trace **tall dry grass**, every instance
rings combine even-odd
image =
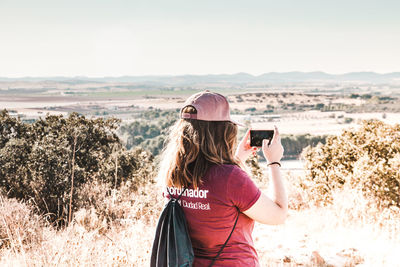
[[[88,190],[88,199],[95,194],[99,194],[96,203],[86,209],[81,209],[74,214],[73,222],[67,227],[58,231],[45,224],[42,218],[32,213],[32,207],[12,199],[0,198],[0,232],[3,245],[0,250],[0,266],[147,266],[149,253],[154,235],[153,228],[163,205],[163,200],[159,191],[151,184],[145,185],[135,192],[129,189],[129,185],[124,185],[117,191],[107,194],[108,185],[94,182],[87,188],[81,188],[81,190]]]
[[[132,194],[128,184],[112,194],[105,194],[107,189],[105,184],[92,183],[88,188],[81,188],[86,191],[89,199],[97,195],[96,203],[92,202],[90,207],[82,209],[75,213],[73,222],[69,227],[56,231],[46,224],[42,218],[32,213],[32,207],[18,201],[5,198],[1,198],[0,220],[2,240],[8,240],[0,250],[0,266],[149,266],[150,251],[157,219],[163,205],[163,200],[159,190],[149,183]],[[400,214],[397,208],[382,209],[377,206],[372,199],[368,199],[359,191],[348,188],[333,193],[333,203],[323,208],[307,203],[307,197],[297,185],[295,175],[286,174],[291,209],[286,223],[278,226],[256,225],[253,235],[262,266],[398,266],[397,254],[400,249]]]
[[[19,253],[19,252],[23,253],[25,249],[28,249],[34,247],[39,244],[44,240],[46,225],[45,220],[41,217],[35,214],[32,206],[14,199],[9,199],[0,194],[0,249],[7,248],[15,252]]]
[[[316,206],[305,203],[307,197],[301,192],[294,190],[296,186],[292,184],[289,187],[291,207],[301,207],[297,209],[291,209],[285,224],[277,226],[256,225],[253,235],[255,239],[255,244],[261,260],[265,266],[400,266],[398,255],[400,248],[400,209],[395,207],[387,208],[379,208],[373,199],[368,199],[362,192],[355,189],[346,188],[342,190],[333,192],[332,204],[325,207]],[[315,261],[315,252],[323,259],[323,263]]]

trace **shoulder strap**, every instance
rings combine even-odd
[[[185,187],[182,191],[180,195],[176,199],[173,197],[168,188],[167,186],[166,189],[171,199],[175,199],[176,201],[178,201],[186,190],[188,188]]]
[[[211,267],[212,267],[215,262],[218,258],[227,244],[232,235],[235,228],[236,227],[239,216],[240,213],[238,207],[237,209],[238,213],[233,227],[230,234],[229,235],[227,239],[221,248],[216,256],[217,257],[214,257],[210,265],[208,266]]]

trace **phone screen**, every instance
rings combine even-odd
[[[265,139],[269,140],[268,144],[270,144],[273,137],[274,131],[275,130],[250,130],[250,146],[255,147],[262,147],[262,141]]]

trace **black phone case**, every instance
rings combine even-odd
[[[251,130],[250,133],[250,146],[255,147],[262,147],[262,141],[265,139],[269,140],[269,143],[267,144],[270,144],[273,137],[274,131],[272,130]]]

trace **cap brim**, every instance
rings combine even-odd
[[[238,122],[231,119],[230,121],[235,124],[241,127],[245,127],[247,126],[243,124]]]

